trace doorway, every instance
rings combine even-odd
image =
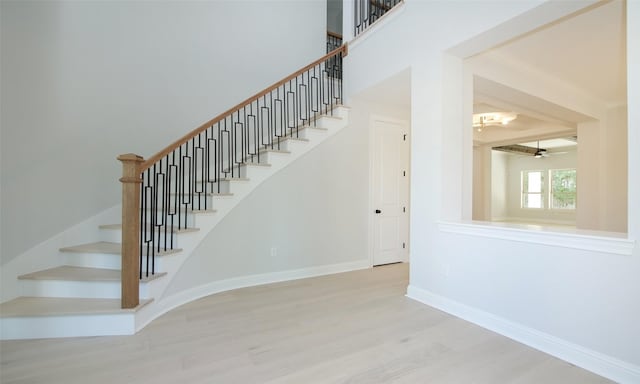
[[[371,212],[370,221],[372,229],[371,257],[373,266],[409,261],[409,157],[410,146],[409,127],[408,122],[374,115],[371,119],[371,152],[372,156],[371,167]]]

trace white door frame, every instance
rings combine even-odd
[[[372,268],[374,264],[374,226],[375,214],[374,212],[376,208],[374,202],[374,157],[376,153],[375,148],[375,141],[373,129],[375,121],[382,121],[400,125],[405,129],[407,144],[407,175],[409,183],[407,191],[408,194],[407,199],[407,236],[406,253],[403,262],[409,262],[410,246],[410,194],[411,156],[410,152],[411,148],[411,135],[409,122],[406,120],[386,116],[371,114],[369,121],[369,191],[368,206],[369,210],[368,217],[368,248],[369,264]]]

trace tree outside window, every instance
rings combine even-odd
[[[550,179],[551,183],[550,194],[551,209],[576,209],[577,184],[576,169],[557,169],[555,170],[550,170]]]

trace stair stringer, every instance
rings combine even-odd
[[[269,276],[249,276],[225,282],[215,282],[205,290],[190,290],[177,295],[165,297],[165,292],[181,267],[202,242],[228,214],[262,183],[337,133],[348,125],[348,107],[335,107],[333,116],[323,116],[318,119],[316,128],[304,128],[304,136],[308,141],[300,142],[290,139],[287,144],[288,153],[269,152],[267,156],[268,167],[248,167],[247,174],[248,181],[236,183],[231,186],[232,197],[216,197],[212,208],[216,210],[215,214],[197,214],[195,218],[195,226],[199,231],[180,234],[177,238],[177,247],[183,250],[179,253],[162,258],[162,272],[168,273],[165,277],[156,281],[149,289],[148,297],[155,299],[135,313],[135,327],[136,333],[158,317],[174,308],[210,294],[236,288],[295,278],[299,278],[300,274],[295,271],[287,271]],[[322,267],[303,272],[308,276],[332,273],[369,267],[358,262],[358,265],[346,265],[330,268]]]

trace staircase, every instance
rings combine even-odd
[[[338,54],[346,53],[346,45],[313,63],[259,94],[247,99],[247,103],[224,114],[218,121],[234,121],[234,114],[253,105],[264,110],[266,104],[255,101],[282,88],[286,98],[282,103],[286,106],[294,89],[291,82],[295,79],[295,90],[304,89],[308,96],[298,96],[292,107],[297,118],[295,125],[291,125],[288,112],[283,126],[276,128],[276,112],[272,112],[274,127],[251,136],[248,119],[244,119],[246,133],[229,133],[233,147],[218,147],[219,157],[227,157],[233,161],[220,160],[215,167],[217,173],[212,180],[205,165],[194,160],[180,172],[187,174],[190,193],[183,194],[185,182],[177,183],[182,190],[168,182],[158,183],[158,177],[172,177],[168,159],[164,166],[167,172],[162,173],[162,160],[205,131],[198,129],[154,157],[159,161],[160,173],[151,174],[151,182],[145,181],[145,169],[133,173],[143,184],[142,205],[138,205],[133,216],[143,222],[128,235],[121,223],[107,222],[101,224],[94,237],[81,244],[70,244],[58,250],[51,267],[18,276],[21,296],[0,305],[0,339],[16,339],[133,334],[166,311],[215,291],[202,291],[170,298],[163,295],[172,278],[187,258],[224,217],[261,183],[336,133],[347,125],[348,109],[336,101],[341,99],[341,78],[329,73],[328,67]],[[319,77],[329,88],[340,87],[340,98],[314,108],[314,68],[319,68]],[[138,267],[134,272],[136,296],[132,308],[126,308],[123,285],[126,276],[131,276],[130,265]],[[145,201],[147,188],[156,197],[159,189],[167,189],[162,207]],[[174,215],[183,221],[179,225],[167,224]],[[318,100],[325,94],[316,80]],[[131,247],[125,244],[132,239],[138,239],[137,246]],[[277,106],[278,99],[271,96],[269,106]],[[127,255],[127,247],[135,249],[136,255]],[[238,139],[242,142],[242,151],[235,150]],[[120,156],[139,162],[134,155]],[[189,200],[182,208],[172,207],[177,204]],[[213,128],[214,120],[202,126]],[[194,148],[189,157],[198,158]],[[123,209],[123,217],[132,217],[127,211]],[[303,85],[305,73],[308,82]],[[212,135],[208,140],[215,141]]]

